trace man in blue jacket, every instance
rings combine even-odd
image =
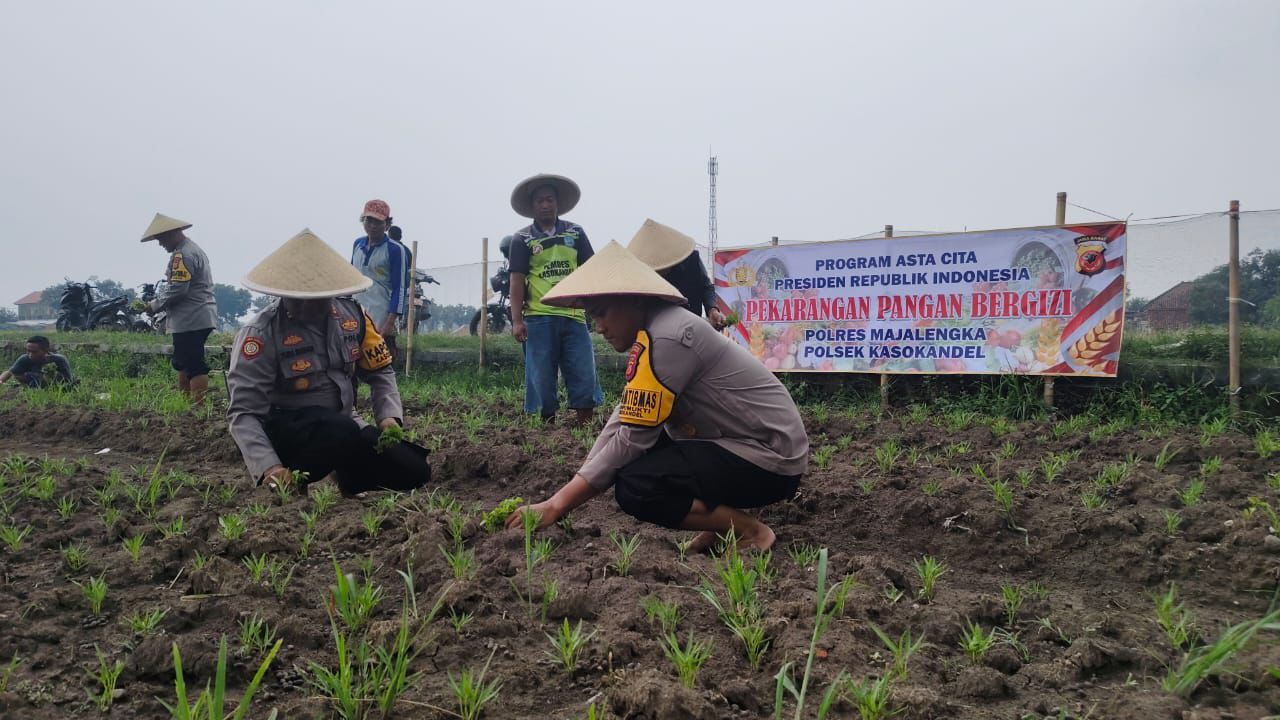
[[[405,281],[408,254],[404,246],[389,237],[387,233],[392,221],[389,206],[384,200],[375,199],[366,202],[360,220],[367,234],[354,241],[351,259],[351,264],[374,283],[370,287],[354,297],[375,321],[378,331],[385,341],[394,358],[398,353],[396,338],[400,316],[405,313],[406,295]]]

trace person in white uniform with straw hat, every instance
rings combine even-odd
[[[178,389],[189,397],[193,404],[201,403],[207,391],[209,367],[205,359],[205,342],[217,324],[217,317],[213,278],[208,258],[197,244],[185,236],[184,231],[192,227],[191,223],[157,213],[141,239],[143,243],[154,239],[169,255],[165,276],[166,284],[161,293],[145,307],[146,312],[154,314],[163,310],[167,313],[166,330],[172,337],[173,349],[170,365],[178,372]]]
[[[379,450],[380,431],[402,424],[403,411],[389,351],[372,319],[350,295],[368,288],[372,282],[309,230],[304,230],[256,265],[242,280],[245,287],[277,298],[238,331],[233,349],[228,377],[230,430],[254,482],[271,484],[290,483],[301,472],[312,482],[334,472],[339,487],[346,496],[373,489],[412,490],[431,480],[426,449],[402,440]],[[376,428],[353,412],[356,376],[370,387]]]
[[[808,438],[793,400],[777,378],[745,349],[718,333],[711,325],[682,307],[685,299],[678,290],[616,242],[612,242],[542,297],[549,305],[584,308],[600,332],[617,351],[629,351],[622,398],[575,476],[550,498],[523,510],[539,514],[539,526],[546,526],[612,486],[620,509],[641,520],[668,527],[700,531],[693,548],[704,550],[721,534],[733,530],[741,546],[767,550],[776,540],[773,529],[744,511],[792,498],[808,461]],[[514,513],[507,527],[520,526],[522,513]],[[646,224],[636,238],[655,230]]]

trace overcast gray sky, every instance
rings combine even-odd
[[[163,274],[163,251],[137,240],[156,210],[196,223],[189,235],[207,250],[219,282],[237,283],[248,267],[307,225],[345,255],[360,230],[357,217],[365,199],[384,197],[427,267],[479,260],[478,238],[498,238],[525,223],[508,207],[509,190],[523,177],[543,170],[568,174],[583,186],[583,201],[572,214],[597,244],[629,238],[648,216],[706,240],[708,149],[720,156],[719,238],[726,247],[769,239],[825,240],[865,234],[890,222],[903,229],[960,230],[1050,223],[1056,190],[1068,190],[1073,201],[1123,218],[1222,209],[1234,197],[1251,210],[1280,204],[1280,2],[767,2],[217,2],[124,2],[8,2],[0,28],[0,222],[7,261],[0,263],[0,303],[62,280],[98,274],[134,286]],[[1155,263],[1133,242],[1132,266]],[[1094,218],[1072,208],[1070,220]]]

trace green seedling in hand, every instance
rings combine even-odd
[[[491,510],[483,514],[481,523],[487,532],[494,533],[503,528],[509,516],[525,503],[521,497],[513,497],[502,500]]]

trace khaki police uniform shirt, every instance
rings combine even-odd
[[[170,255],[166,271],[166,285],[161,294],[149,304],[153,313],[163,310],[167,312],[166,327],[168,334],[208,329],[217,327],[217,314],[213,288],[214,284],[208,259],[203,250],[193,241],[185,239]]]
[[[330,315],[319,324],[309,325],[290,319],[278,298],[237,332],[227,378],[229,396],[228,419],[232,437],[240,449],[252,479],[258,481],[267,470],[281,462],[265,432],[264,424],[273,407],[285,409],[319,406],[351,414],[360,426],[369,424],[353,413],[355,394],[352,378],[359,368],[361,381],[370,385],[374,413],[378,423],[387,418],[403,419],[403,411],[389,352],[374,323],[354,299],[334,299]]]
[[[597,491],[613,485],[616,471],[654,446],[664,431],[674,440],[704,440],[714,443],[761,468],[782,475],[801,475],[807,466],[809,443],[798,409],[784,386],[763,364],[742,347],[715,331],[706,321],[683,308],[671,305],[652,310],[630,353],[626,370],[627,383],[619,404],[593,446],[579,472]]]

